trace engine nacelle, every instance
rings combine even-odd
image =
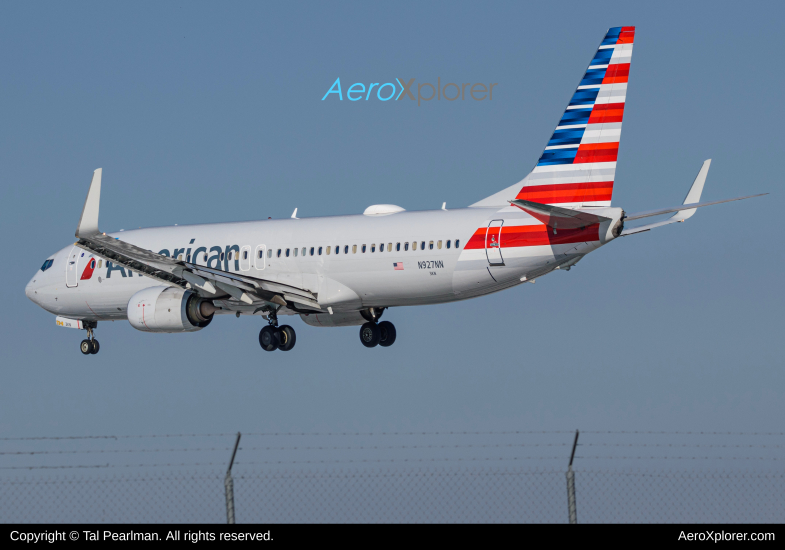
[[[355,326],[363,325],[367,321],[359,311],[347,312],[341,313],[337,312],[331,315],[328,313],[320,313],[300,314],[301,319],[308,325],[318,327],[332,327]]]
[[[157,286],[144,289],[134,294],[128,303],[127,310],[128,320],[133,327],[141,331],[173,333],[182,332],[192,332],[202,329],[210,323],[217,308],[208,300],[201,298],[191,290],[184,290],[178,287]]]

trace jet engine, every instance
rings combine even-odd
[[[210,323],[217,308],[211,301],[202,298],[192,290],[184,290],[178,287],[157,286],[144,289],[133,295],[128,303],[127,310],[128,320],[133,327],[141,331],[170,333],[199,331]]]

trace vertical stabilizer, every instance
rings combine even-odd
[[[534,169],[524,180],[471,206],[503,206],[513,199],[570,207],[610,206],[612,196],[634,37],[636,27],[617,27],[609,29],[581,80]]]

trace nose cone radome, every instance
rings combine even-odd
[[[32,301],[38,305],[40,305],[40,299],[37,293],[37,289],[41,286],[37,283],[38,276],[42,273],[37,273],[27,284],[25,288],[25,295]]]

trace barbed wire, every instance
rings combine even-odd
[[[0,455],[22,455],[26,456],[31,455],[59,455],[82,454],[98,454],[105,453],[109,454],[128,453],[180,452],[194,452],[217,451],[229,451],[233,449],[231,446],[224,448],[196,448],[174,449],[124,449],[120,450],[108,449],[75,450],[63,451],[6,451],[0,452]]]
[[[609,447],[658,447],[662,448],[666,447],[683,448],[783,448],[783,445],[737,445],[715,444],[704,445],[702,444],[668,444],[662,443],[658,444],[636,443],[578,443],[579,448],[580,446],[588,447],[594,446]]]
[[[439,462],[479,462],[531,460],[565,460],[564,456],[550,457],[527,456],[529,457],[497,457],[475,458],[437,458],[425,459],[421,458],[385,459],[357,459],[335,460],[290,460],[268,461],[235,461],[234,465],[283,465],[306,464],[347,464],[370,463],[416,463]],[[171,463],[149,464],[131,464],[119,465],[113,464],[91,465],[28,466],[10,466],[0,467],[0,470],[28,470],[43,469],[122,468],[204,466],[226,466],[225,462],[219,463],[212,462],[208,463]]]
[[[570,445],[569,443],[537,443],[533,444],[521,443],[519,444],[480,444],[426,445],[372,446],[319,446],[287,447],[283,446],[251,447],[239,447],[238,451],[301,451],[306,450],[310,451],[317,450],[321,451],[344,450],[396,450],[437,448],[441,449],[464,448],[505,448],[528,447],[564,447]],[[231,451],[233,447],[209,448],[156,449],[123,449],[119,450],[111,449],[74,450],[64,451],[1,451],[0,455],[44,455],[77,454],[124,453],[166,452]]]
[[[561,443],[520,443],[498,444],[465,444],[443,445],[405,445],[341,446],[290,446],[238,447],[239,451],[309,451],[384,450],[435,449],[508,448],[535,447],[566,447],[572,445],[566,441]],[[102,454],[184,452],[204,452],[231,451],[233,447],[214,447],[210,448],[179,448],[157,449],[100,449],[53,451],[0,451],[0,455],[10,456],[19,455],[59,455],[82,454]],[[782,449],[785,445],[746,445],[710,444],[666,443],[608,443],[604,442],[596,443],[578,443],[578,447],[609,447],[628,448],[633,447],[672,448],[765,449]]]
[[[503,430],[501,431],[415,431],[375,432],[251,432],[243,433],[243,437],[278,437],[317,436],[333,437],[338,436],[346,437],[367,436],[431,436],[480,435],[542,435],[575,434],[575,430]],[[227,433],[209,433],[203,434],[191,433],[169,434],[125,435],[65,436],[2,437],[0,441],[32,441],[55,440],[106,440],[160,438],[221,437],[236,437],[236,432]],[[738,436],[785,436],[785,432],[681,431],[647,431],[581,430],[581,434],[606,435],[678,435],[725,436],[729,435]]]
[[[438,435],[498,435],[555,434],[574,434],[575,430],[539,431],[519,431],[475,431],[391,432],[254,432],[242,433],[243,437],[254,436],[371,436]],[[188,433],[178,434],[120,435],[78,436],[46,436],[24,437],[0,437],[0,441],[49,440],[111,439],[173,438],[186,437],[235,437],[238,432],[228,433],[198,434]]]
[[[656,435],[727,435],[750,436],[785,436],[785,432],[740,432],[700,431],[603,431],[581,430],[581,434],[633,434]]]
[[[769,460],[776,461],[781,459],[777,457],[724,457],[720,456],[708,457],[697,456],[687,457],[681,456],[677,457],[663,456],[575,456],[575,460],[581,459],[585,460],[590,459],[602,459],[625,460],[635,459],[656,460]]]
[[[127,464],[123,465],[113,464],[91,465],[67,465],[45,466],[12,466],[0,467],[0,470],[46,470],[69,469],[100,469],[123,468],[152,467],[164,467],[217,466],[226,467],[226,463],[220,463],[211,462],[207,463],[184,463],[150,464]]]

